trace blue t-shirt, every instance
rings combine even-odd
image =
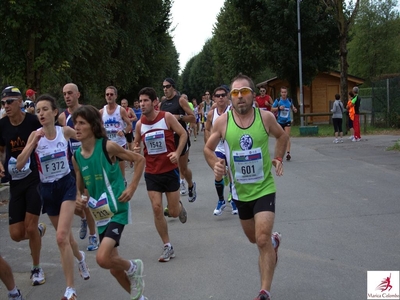
[[[272,107],[277,107],[284,106],[284,109],[278,111],[278,117],[277,119],[278,123],[283,124],[285,124],[291,122],[291,111],[292,101],[288,98],[284,100],[280,98],[275,100]]]
[[[138,109],[133,108],[133,110],[137,118],[137,120],[140,120],[142,113],[141,109],[140,108]],[[137,121],[133,121],[132,124],[132,129],[134,132],[135,128]]]

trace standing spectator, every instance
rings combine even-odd
[[[355,111],[353,124],[354,130],[354,137],[352,140],[353,142],[357,142],[361,141],[360,126],[360,120],[359,116],[360,112],[360,107],[361,99],[359,95],[358,96],[359,89],[356,85],[353,89],[354,97],[351,102],[354,107],[354,113]]]
[[[351,90],[349,93],[349,99],[347,103],[346,110],[347,108],[348,125],[351,135],[349,138],[351,141],[354,137],[354,130],[353,126],[354,116],[355,112],[354,107],[352,103],[352,99],[354,98],[354,94]]]
[[[343,113],[344,109],[343,104],[340,99],[340,95],[336,94],[335,96],[335,100],[332,107],[331,112],[333,113],[332,118],[332,123],[333,121],[335,140],[332,142],[337,143],[343,143],[343,136],[342,123]],[[339,140],[338,136],[340,136]]]
[[[283,86],[280,91],[281,95],[280,98],[275,100],[273,105],[271,109],[272,112],[277,112],[278,115],[277,120],[278,122],[288,135],[290,137],[291,125],[292,122],[291,117],[291,110],[293,110],[296,114],[297,110],[293,103],[291,99],[287,97],[288,93],[287,88]],[[291,159],[290,151],[291,143],[289,138],[287,145],[286,161]]]
[[[266,88],[262,87],[258,90],[260,91],[260,95],[256,97],[256,101],[258,105],[258,107],[264,110],[272,111],[271,110],[271,109],[273,102],[272,98],[266,93]]]

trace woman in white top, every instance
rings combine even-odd
[[[43,213],[47,213],[51,221],[57,232],[57,242],[61,256],[61,260],[67,285],[66,291],[62,300],[75,300],[77,296],[74,286],[73,263],[73,256],[75,256],[78,262],[78,266],[81,276],[86,280],[90,278],[90,274],[85,261],[85,253],[79,250],[78,245],[74,239],[71,230],[75,207],[76,189],[76,185],[74,177],[70,173],[70,169],[68,161],[68,140],[71,138],[76,138],[75,130],[68,126],[61,127],[55,125],[58,115],[58,111],[55,98],[49,95],[42,95],[37,99],[36,112],[42,127],[31,133],[26,146],[17,159],[16,169],[22,169],[33,151],[37,159],[40,179],[40,193],[42,197],[43,207]]]

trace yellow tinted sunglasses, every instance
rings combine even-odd
[[[230,96],[236,97],[240,94],[239,93],[243,96],[246,96],[254,92],[253,91],[250,87],[243,87],[239,89],[232,89],[230,93],[232,95]]]

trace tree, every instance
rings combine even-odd
[[[258,66],[253,64],[253,69],[263,70],[270,68],[279,78],[286,79],[289,83],[291,91],[295,91],[299,83],[298,69],[297,0],[251,0],[247,1],[229,0],[235,5],[242,21],[250,27],[249,33],[253,39],[257,39],[261,45],[258,49],[259,61]],[[301,2],[301,28],[302,46],[303,78],[305,85],[310,84],[313,78],[318,72],[328,70],[337,65],[337,47],[338,31],[335,25],[332,13],[320,0],[309,0]],[[292,92],[295,101],[297,100],[296,93]],[[234,28],[239,26],[230,24]]]
[[[348,45],[349,51],[349,69],[351,73],[365,79],[368,86],[373,78],[385,74],[397,73],[400,69],[400,20],[399,13],[396,9],[397,1],[387,0],[389,1],[367,1],[365,0],[360,2],[359,12],[351,32],[352,39]]]
[[[359,6],[359,0],[355,0],[354,6],[352,1],[347,5],[345,0],[322,0],[325,4],[327,8],[333,12],[333,16],[339,31],[339,45],[340,67],[340,71],[341,75],[340,79],[341,93],[341,99],[348,99],[348,86],[347,82],[348,72],[348,65],[347,54],[348,56],[347,44],[349,41],[349,32],[353,24],[356,17]]]

